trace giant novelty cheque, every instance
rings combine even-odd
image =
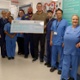
[[[30,20],[31,21],[27,20],[26,21],[24,20],[13,20],[11,26],[11,33],[40,33],[40,34],[44,33],[44,21],[40,21]]]

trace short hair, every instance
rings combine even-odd
[[[43,3],[39,2],[36,4],[39,5],[39,4],[42,5],[42,4]]]
[[[53,15],[53,11],[52,10],[48,10],[47,13],[52,13]]]
[[[9,21],[9,17],[10,18],[14,20],[13,16],[9,16],[8,19]]]
[[[62,15],[63,14],[63,10],[59,8],[56,10],[56,12],[57,14],[57,11],[61,11]]]
[[[6,11],[4,10],[2,10],[1,14],[5,13],[6,15]]]

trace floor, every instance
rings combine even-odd
[[[4,59],[0,58],[0,80],[60,80],[60,76],[56,73],[58,72],[56,71],[52,73],[48,70],[50,70],[50,68],[47,68],[45,65],[44,67],[44,63],[40,63],[40,62],[38,59],[36,62],[32,62],[32,57],[31,59],[30,55],[28,59],[24,59],[23,56],[19,56],[16,54],[15,60],[9,60],[6,58]]]
[[[38,59],[36,62],[32,62],[32,59],[30,55],[28,59],[25,59],[23,55],[17,55],[16,53],[16,56],[14,60],[8,60],[7,58],[3,59],[0,57],[0,80],[60,80],[60,75],[57,74],[57,69],[56,71],[52,73],[48,70],[50,70],[50,68],[47,68],[45,65],[44,67],[44,63],[40,63],[40,62]],[[76,80],[80,80],[80,68],[79,66],[78,72],[79,76],[78,74],[78,79]],[[18,50],[16,47],[16,52],[17,54],[17,50]]]

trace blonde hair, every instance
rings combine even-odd
[[[78,19],[79,21],[79,16],[75,14],[71,17],[73,18],[75,15]]]

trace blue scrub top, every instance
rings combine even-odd
[[[60,45],[61,46],[63,42],[63,39],[66,28],[68,26],[68,22],[64,19],[62,19],[59,23],[56,19],[52,24],[51,31],[53,32],[53,36],[52,41],[54,45]],[[56,34],[55,35],[55,33],[56,33]]]
[[[4,26],[4,31],[6,31],[10,34],[14,34],[12,33],[10,33],[11,25],[12,24],[8,23]],[[10,38],[7,34],[5,37],[5,40],[12,40],[16,41],[17,37],[17,34],[14,38]]]
[[[18,37],[24,37],[23,34],[18,33],[17,36]],[[21,18],[19,17],[17,18],[15,19],[17,20],[21,20]]]
[[[76,55],[80,55],[80,48],[76,48],[76,45],[79,41],[80,43],[80,26],[75,27],[77,28],[72,28],[72,26],[71,26],[67,27],[67,28],[65,32],[64,39],[64,54],[69,55],[67,54]],[[79,52],[79,53],[78,54],[78,52]]]

